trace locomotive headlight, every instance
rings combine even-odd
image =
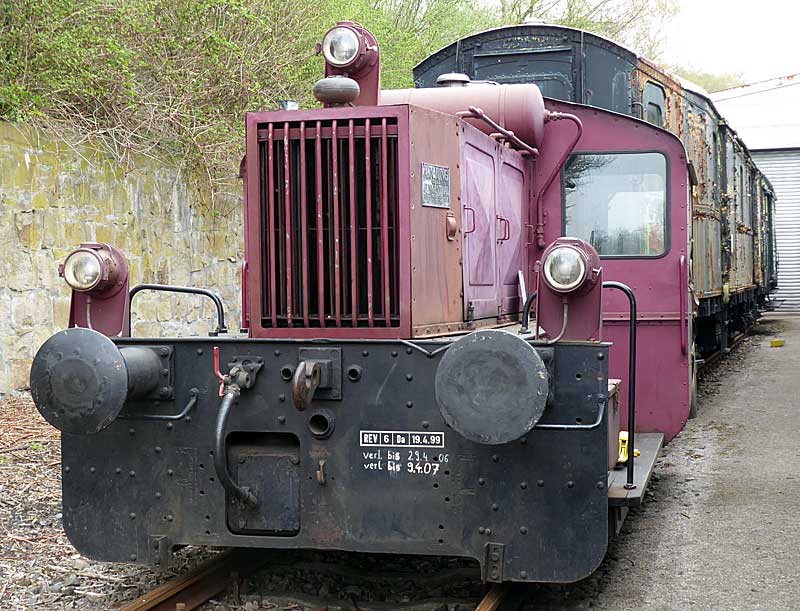
[[[547,283],[553,290],[560,292],[569,292],[580,286],[586,278],[587,272],[586,262],[578,250],[570,246],[559,246],[552,249],[544,261],[543,266],[544,276]]]
[[[102,279],[103,273],[103,265],[99,256],[91,250],[79,249],[71,253],[67,258],[63,266],[63,276],[68,285],[74,290],[81,292],[89,291],[98,286]]]
[[[359,53],[361,45],[360,38],[354,30],[348,27],[338,26],[328,31],[325,35],[322,42],[322,50],[325,60],[333,66],[338,67],[346,66],[355,60]]]

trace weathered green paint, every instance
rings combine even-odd
[[[0,122],[0,276],[0,393],[27,388],[30,363],[36,350],[53,332],[66,326],[69,312],[69,290],[57,274],[57,265],[81,241],[109,242],[122,249],[129,259],[132,284],[155,282],[208,287],[222,294],[230,326],[236,328],[240,313],[240,270],[242,258],[241,206],[236,202],[225,202],[224,208],[235,212],[224,218],[201,213],[210,207],[184,181],[179,171],[148,158],[137,158],[132,167],[124,167],[95,147],[73,145],[26,126]],[[213,307],[199,298],[142,293],[133,306],[134,336],[205,335],[212,326]]]

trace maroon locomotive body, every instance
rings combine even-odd
[[[647,390],[645,409],[662,408],[663,420],[647,422],[651,433],[634,436],[636,383],[637,299],[644,266],[609,279],[605,262],[587,241],[555,232],[566,170],[578,184],[605,168],[602,185],[617,184],[627,205],[663,211],[672,247],[658,265],[674,268],[675,298],[684,301],[678,258],[686,242],[687,167],[683,148],[673,135],[637,120],[579,105],[544,101],[535,85],[466,84],[455,74],[442,80],[464,86],[380,92],[378,44],[366,30],[346,21],[329,30],[322,43],[327,76],[314,87],[323,109],[248,113],[246,158],[242,166],[245,205],[242,337],[226,337],[222,304],[207,290],[144,284],[129,290],[124,255],[108,244],[85,244],[66,259],[61,272],[74,291],[70,329],[55,334],[39,350],[31,371],[31,390],[41,415],[62,431],[64,526],[77,549],[94,558],[167,564],[175,546],[198,544],[238,547],[307,548],[474,557],[487,581],[575,581],[594,571],[630,506],[640,503],[664,436],[673,436],[685,420],[686,403],[664,405]],[[196,292],[215,299],[220,315],[210,338],[131,338],[128,317],[131,296],[144,289]],[[689,372],[677,345],[669,357],[675,377]],[[604,329],[603,310],[613,304],[614,326]],[[609,378],[609,366],[628,368],[623,380]]]

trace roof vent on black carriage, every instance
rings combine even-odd
[[[444,73],[438,76],[436,80],[437,87],[463,87],[469,85],[471,80],[467,74],[456,72],[450,72],[448,73]]]

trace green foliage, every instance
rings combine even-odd
[[[44,450],[44,446],[42,444],[38,443],[31,443],[29,447],[30,449],[31,450],[36,451],[40,451]]]
[[[671,69],[680,76],[704,88],[707,92],[711,93],[739,86],[745,84],[744,76],[741,72],[733,73],[712,73],[697,69],[693,67],[677,66],[673,66]]]
[[[237,193],[240,187],[234,177],[244,148],[244,112],[274,108],[280,99],[294,99],[312,106],[311,85],[322,75],[323,61],[314,55],[314,47],[328,27],[343,19],[355,20],[374,32],[382,48],[384,88],[412,86],[412,67],[430,53],[462,36],[503,23],[518,23],[528,17],[539,17],[558,23],[592,29],[613,36],[638,31],[642,19],[665,14],[660,8],[665,0],[501,0],[499,4],[481,4],[466,0],[167,0],[0,0],[0,119],[29,122],[91,142],[98,141],[124,162],[134,155],[152,155],[181,165],[197,186],[209,194],[214,214],[226,214],[215,206],[215,196],[225,192]]]
[[[154,155],[176,161],[212,196],[239,188],[234,178],[243,149],[243,115],[247,110],[272,109],[280,99],[294,99],[311,106],[311,84],[322,75],[322,61],[314,55],[314,46],[326,29],[341,19],[353,19],[374,30],[381,45],[384,59],[383,86],[409,86],[412,66],[431,51],[490,22],[491,14],[466,0],[431,0],[427,2],[348,0],[319,3],[314,0],[3,0],[0,15],[0,119],[32,122],[51,129],[67,130],[86,140],[100,140],[123,161],[136,154]]]
[[[313,62],[313,37],[305,22],[311,3],[228,0],[7,0],[5,20],[0,32],[0,117],[12,120],[27,120],[101,139],[121,158],[140,153],[170,156],[199,177],[212,194],[229,187],[242,149],[242,116],[246,110],[273,107],[277,99],[289,97],[307,98],[306,67]]]
[[[87,10],[73,0],[55,0],[46,3],[24,0],[5,4],[5,18],[0,37],[0,112],[3,116],[17,119],[40,113],[50,104],[50,96],[71,107],[84,99],[108,97],[131,87],[128,79],[118,77],[126,73],[130,54],[126,48],[120,48],[112,33],[102,27],[101,19],[87,18]]]
[[[0,455],[0,467],[8,462],[7,456],[6,458],[4,455]]]
[[[373,2],[365,2],[360,6],[345,0],[342,14],[347,18],[361,23],[376,35],[381,48],[383,70],[382,83],[383,88],[413,87],[412,70],[417,63],[436,50],[466,35],[498,25],[495,12],[468,0],[377,0]]]

